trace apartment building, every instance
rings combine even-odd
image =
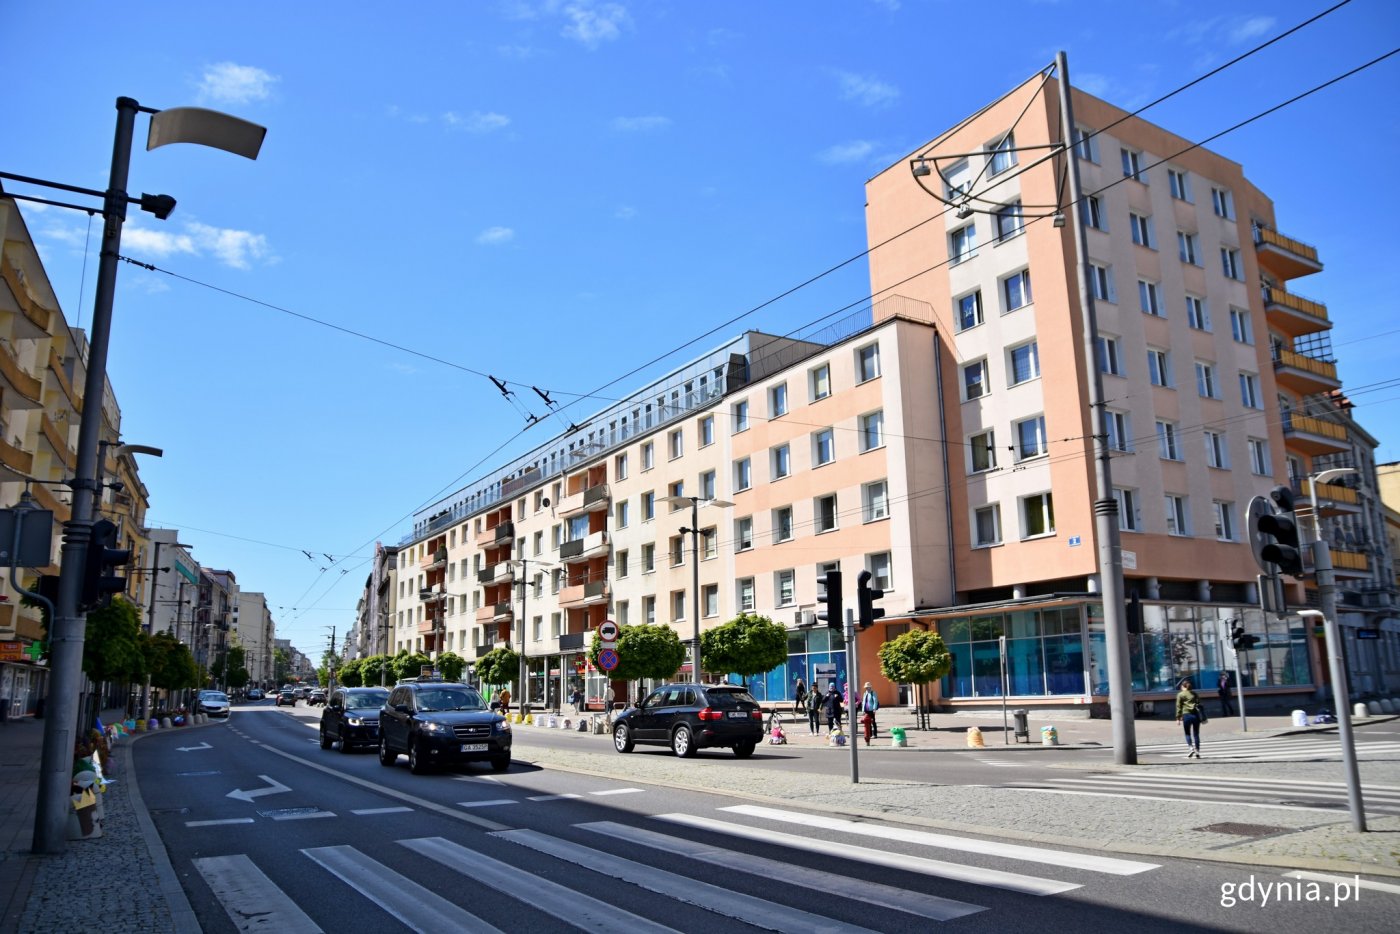
[[[245,666],[249,675],[248,687],[270,687],[273,678],[272,655],[275,626],[264,593],[240,590],[234,595],[231,613],[230,644],[240,645],[245,651]]]

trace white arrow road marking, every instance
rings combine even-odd
[[[291,790],[288,786],[283,785],[266,775],[259,775],[258,777],[269,783],[270,787],[250,790],[235,790],[226,796],[249,802],[255,798],[273,794],[287,792]]]
[[[203,742],[200,746],[182,747],[177,747],[177,751],[194,751],[213,748],[209,743]]]

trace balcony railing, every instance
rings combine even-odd
[[[482,569],[477,576],[478,583],[486,585],[513,579],[513,567],[509,561],[494,564]]]
[[[561,562],[572,563],[588,559],[606,552],[609,546],[609,540],[607,531],[600,530],[582,538],[562,543],[559,552]]]
[[[1283,429],[1286,440],[1290,446],[1313,455],[1325,454],[1345,450],[1348,446],[1346,429],[1341,425],[1312,416],[1302,415],[1291,411],[1283,414]]]
[[[1254,225],[1254,239],[1260,263],[1282,278],[1288,279],[1321,271],[1323,267],[1315,247],[1266,227]]]
[[[486,529],[476,536],[476,544],[481,547],[485,547],[511,540],[514,535],[513,523],[508,521]]]
[[[42,382],[22,369],[18,362],[13,345],[6,341],[0,341],[0,376],[14,391],[13,395],[5,400],[13,408],[35,408],[42,407]]]
[[[565,587],[559,593],[559,606],[564,607],[572,607],[588,605],[606,600],[609,595],[609,583],[605,580],[593,580]]]
[[[426,554],[420,563],[420,566],[425,569],[430,570],[445,566],[448,554],[446,547],[441,547]]]
[[[610,498],[609,488],[607,484],[598,484],[573,494],[563,497],[557,507],[556,513],[560,518],[564,518],[581,513],[601,510],[606,508]]]
[[[34,300],[25,283],[23,273],[12,264],[8,256],[0,256],[0,275],[9,286],[21,313],[23,319],[33,326],[33,331],[20,334],[21,337],[40,338],[48,335],[52,312],[42,307]]]
[[[1331,550],[1331,556],[1333,565],[1336,570],[1368,572],[1369,568],[1369,556],[1363,553],[1335,550]]]
[[[1275,348],[1273,358],[1276,380],[1305,395],[1340,387],[1335,362],[1315,358],[1285,348]]]

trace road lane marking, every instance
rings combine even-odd
[[[513,805],[520,802],[513,799],[493,799],[488,800],[465,802],[457,802],[458,806],[466,808],[491,807],[494,806]]]
[[[419,932],[439,934],[444,931],[499,932],[497,929],[419,884],[379,863],[350,846],[332,846],[300,850],[305,855],[382,908],[392,917],[411,929]]]
[[[254,818],[243,818],[220,819],[204,820],[186,821],[185,826],[190,828],[255,823]]]
[[[307,915],[244,854],[217,857],[196,858],[192,862],[239,931],[276,931],[280,934],[321,934],[322,929]]]
[[[399,813],[411,813],[415,809],[404,806],[390,806],[388,807],[383,807],[359,809],[353,809],[350,813],[359,816],[366,816]]]
[[[286,786],[266,775],[259,775],[258,777],[269,784],[269,787],[247,790],[236,789],[226,796],[251,803],[255,798],[292,791],[290,787]]]
[[[1158,864],[963,837],[899,827],[867,824],[843,819],[752,805],[719,808],[724,811],[758,818],[816,828],[959,851],[1041,863],[1115,875],[1132,875],[1160,868]]]
[[[635,793],[641,793],[643,789],[630,787],[626,788],[601,790],[589,792],[589,794],[596,796],[605,796]]]
[[[582,797],[582,794],[572,793],[562,793],[560,794],[552,794],[533,796],[528,797],[527,800],[535,802],[571,799],[577,799]]]
[[[998,787],[1012,790],[1048,794],[1111,797],[1135,800],[1169,802],[1178,804],[1191,799],[1166,796],[1081,790],[1047,787],[1031,787],[1023,785],[1003,785]],[[1221,800],[1210,802],[1200,802],[1261,809],[1302,811],[1325,811],[1333,814],[1337,813],[1336,809],[1287,805],[1264,804],[1237,800]]]
[[[301,813],[274,815],[270,818],[275,821],[285,821],[328,818],[333,818],[337,816],[334,812],[324,811],[314,811],[307,813]]]
[[[1353,877],[1336,876],[1306,871],[1293,871],[1283,874],[1285,878],[1289,878],[1326,883],[1331,883],[1335,886],[1353,886],[1366,889],[1396,894],[1400,894],[1400,885],[1385,883]]]

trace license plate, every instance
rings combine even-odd
[[[732,711],[727,714],[730,719],[749,719],[749,713],[742,711]]]
[[[464,753],[475,752],[484,752],[489,749],[489,745],[484,743],[479,743],[475,744],[462,744],[459,750]]]

